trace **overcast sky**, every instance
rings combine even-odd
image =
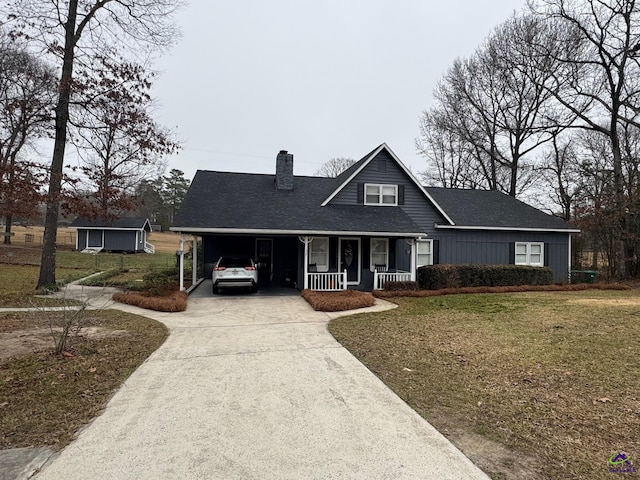
[[[313,175],[323,163],[335,157],[349,157],[357,160],[384,141],[415,174],[425,169],[424,160],[414,151],[421,112],[432,104],[433,88],[455,58],[470,56],[494,27],[524,7],[525,0],[268,0],[207,1],[191,0],[176,18],[183,34],[178,44],[155,65],[160,72],[154,89],[160,123],[176,130],[184,148],[176,157],[170,159],[168,168],[179,168],[190,180],[197,169],[274,174],[276,153],[284,148],[294,155],[294,174]]]

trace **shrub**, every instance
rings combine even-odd
[[[142,290],[149,293],[151,295],[162,296],[172,291],[178,290],[179,276],[179,271],[177,267],[158,271],[151,271],[143,276],[143,283]]]
[[[166,312],[175,312],[187,310],[187,293],[183,291],[176,291],[163,296],[152,296],[129,292],[129,293],[118,292],[113,295],[113,300],[118,302],[136,306],[150,310]]]
[[[414,281],[392,281],[384,283],[384,290],[391,291],[407,291],[418,290],[419,286],[418,282]]]
[[[434,290],[446,288],[507,286],[522,285],[547,285],[553,282],[553,271],[547,267],[537,267],[514,265],[431,265],[418,268],[418,283],[422,289]]]
[[[336,311],[342,311],[367,307],[375,305],[375,298],[367,293],[351,290],[346,290],[338,292],[322,292],[306,289],[301,292],[302,297],[311,305],[314,310],[319,311],[331,312]]]

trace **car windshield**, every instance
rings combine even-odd
[[[242,268],[253,265],[250,259],[246,257],[224,257],[220,260],[219,265],[220,267],[233,268]]]

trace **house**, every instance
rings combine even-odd
[[[289,286],[327,290],[349,288],[367,290],[382,287],[385,281],[415,279],[417,266],[433,264],[519,264],[551,267],[556,281],[567,281],[570,268],[571,234],[579,232],[563,221],[497,191],[465,190],[423,187],[386,144],[381,144],[335,179],[293,175],[293,155],[284,150],[277,154],[275,175],[205,171],[197,172],[171,227],[171,231],[202,238],[204,259],[193,259],[194,265],[202,261],[206,278],[210,277],[213,263],[223,254],[250,255],[258,264],[260,285]]]
[[[85,252],[96,253],[103,250],[112,252],[149,253],[156,253],[153,245],[147,242],[147,236],[152,230],[148,219],[135,217],[125,217],[109,220],[99,218],[93,219],[78,216],[69,226],[77,230],[76,241],[76,249]]]

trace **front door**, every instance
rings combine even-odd
[[[340,238],[339,243],[339,257],[338,262],[340,272],[347,270],[347,276],[348,284],[359,284],[360,282],[361,263],[360,246],[360,238]]]
[[[262,286],[271,284],[273,267],[272,262],[272,249],[273,251],[272,239],[256,239],[256,252],[255,261],[258,265],[258,284]]]

